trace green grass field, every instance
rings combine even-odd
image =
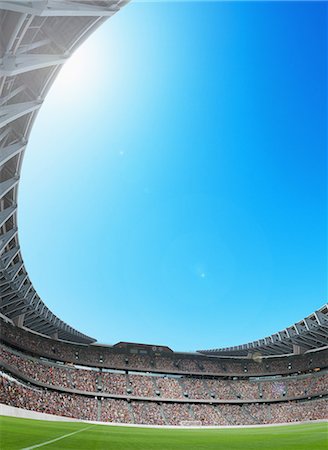
[[[272,427],[237,429],[191,429],[187,430],[175,429],[153,429],[126,427],[119,427],[100,425],[92,425],[84,423],[54,422],[0,417],[0,446],[1,450],[31,449],[38,448],[67,450],[72,449],[85,450],[181,450],[240,450],[272,449],[287,450],[292,449],[303,450],[328,450],[327,424],[321,423]]]

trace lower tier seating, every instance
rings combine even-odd
[[[328,402],[327,398],[321,398],[309,400],[281,402],[277,403],[218,404],[186,403],[154,401],[142,401],[105,398],[98,396],[71,394],[29,385],[5,373],[0,374],[0,403],[30,410],[87,420],[99,420],[104,422],[123,423],[129,424],[174,425],[197,423],[204,425],[246,425],[284,423],[322,419],[327,418]]]

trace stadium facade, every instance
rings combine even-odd
[[[35,290],[26,270],[19,246],[17,219],[17,196],[23,157],[35,118],[60,68],[81,43],[100,25],[124,6],[126,0],[50,0],[22,1],[0,1],[0,242],[1,392],[0,402],[19,407],[90,420],[177,425],[184,423],[219,425],[251,424],[326,418],[328,387],[328,310],[327,304],[306,318],[280,332],[254,342],[235,347],[201,351],[194,353],[177,353],[166,347],[126,343],[119,343],[113,346],[97,346],[94,339],[72,328],[50,311]]]

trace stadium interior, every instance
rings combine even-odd
[[[328,309],[326,305],[301,321],[282,331],[260,340],[236,347],[197,351],[190,353],[175,352],[168,347],[121,342],[111,346],[100,345],[92,338],[72,328],[51,312],[36,292],[29,278],[20,250],[17,229],[17,193],[23,156],[35,118],[50,87],[62,65],[73,51],[99,26],[125,4],[125,0],[79,1],[54,1],[47,2],[0,1],[0,232],[1,391],[0,403],[22,409],[86,420],[115,423],[178,426],[225,426],[287,423],[327,419],[328,379]]]

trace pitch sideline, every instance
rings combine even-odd
[[[34,449],[50,444],[66,438],[67,437],[71,436],[84,431],[93,427],[95,425],[90,425],[92,426],[89,426],[71,433],[66,434],[57,438],[38,444],[28,447],[26,447],[20,450],[30,450]]]

